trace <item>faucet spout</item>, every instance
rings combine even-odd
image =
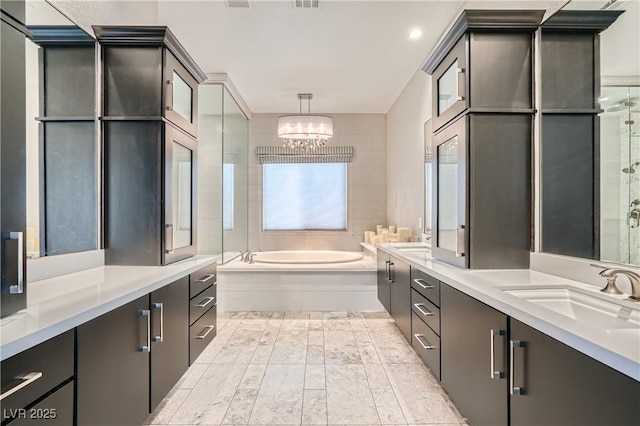
[[[635,301],[640,301],[640,274],[626,269],[618,268],[606,268],[599,274],[603,277],[607,279],[607,286],[601,290],[605,292],[616,293],[611,291],[610,284],[612,284],[613,290],[617,290],[620,295],[621,293],[615,285],[615,281],[618,275],[625,275],[628,279],[631,285],[631,294],[628,298]]]

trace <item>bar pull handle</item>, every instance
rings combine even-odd
[[[426,350],[434,350],[436,347],[432,345],[427,341],[426,340],[423,334],[414,334],[414,336],[421,346]],[[426,344],[421,340],[423,339],[427,342]]]
[[[435,313],[431,312],[425,308],[423,304],[419,303],[414,304],[414,305],[419,312],[425,316],[433,316],[434,314]],[[422,309],[423,308],[425,309]]]
[[[390,276],[389,267],[390,261],[386,261],[385,264],[385,281],[389,282],[390,280]]]
[[[166,224],[165,227],[165,253],[170,254],[174,253],[174,244],[173,225],[171,224]]]
[[[521,386],[515,386],[515,363],[514,356],[516,347],[522,348],[526,348],[526,342],[521,341],[517,340],[511,340],[510,343],[510,395],[521,395],[525,393],[525,388]]]
[[[503,372],[497,370],[495,364],[495,337],[505,335],[504,330],[498,329],[491,329],[490,332],[490,375],[491,379],[499,379],[505,376],[504,375]]]
[[[389,262],[389,282],[392,283],[394,282],[393,273],[393,269],[394,263],[390,261]]]
[[[214,300],[215,300],[215,297],[207,297],[202,300],[199,304],[195,305],[195,307],[201,308],[205,307]]]
[[[164,330],[164,307],[163,303],[152,303],[151,306],[154,309],[159,309],[160,311],[160,335],[156,336],[153,336],[152,340],[155,342],[163,342]]]
[[[203,283],[204,283],[215,277],[215,274],[207,274],[203,276],[196,280],[196,282]]]
[[[137,349],[141,352],[150,352],[151,350],[151,323],[150,310],[139,310],[138,312],[140,316],[146,317],[147,319],[147,330],[146,345],[141,346]]]
[[[201,339],[205,339],[210,332],[214,329],[214,325],[210,325],[205,327],[204,333],[197,336],[194,338],[201,340]]]
[[[26,374],[15,377],[14,380],[20,381],[19,383],[1,394],[0,395],[0,401],[7,397],[15,393],[29,385],[39,379],[43,376],[43,372],[32,372],[27,374]]]
[[[413,279],[413,281],[418,285],[424,289],[434,289],[435,287],[427,283],[422,279],[418,278]]]
[[[24,245],[23,232],[6,232],[2,234],[2,240],[17,240],[17,268],[16,283],[9,286],[9,294],[20,294],[24,293]]]
[[[463,257],[465,256],[464,249],[465,231],[464,233],[465,227],[464,225],[459,225],[456,232],[457,232],[456,239],[456,254],[455,252],[456,257]]]
[[[463,68],[458,68],[456,69],[457,75],[457,96],[456,100],[461,101],[465,100],[465,69]]]

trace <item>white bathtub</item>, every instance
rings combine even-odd
[[[302,310],[317,311],[379,311],[383,309],[377,299],[376,262],[360,252],[316,251],[288,251],[256,252],[253,265],[236,259],[218,267],[218,311],[298,311]]]
[[[335,251],[315,250],[294,250],[290,251],[276,251],[258,252],[252,255],[254,263],[285,264],[324,264],[343,263],[359,261],[363,259],[363,254],[356,252]]]

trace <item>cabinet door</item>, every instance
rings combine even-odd
[[[77,390],[77,425],[108,426],[140,425],[148,415],[149,403],[149,365],[150,327],[149,296],[147,295],[77,327],[77,368],[76,372]]]
[[[391,309],[390,313],[394,319],[398,327],[408,341],[411,341],[411,310],[410,291],[411,287],[410,282],[410,266],[407,264],[390,255],[390,305]]]
[[[63,425],[73,425],[74,413],[73,395],[74,385],[72,381],[57,390],[29,409],[25,410],[15,421],[11,422],[11,426],[40,426]]]
[[[389,271],[389,255],[381,250],[378,250],[377,255],[377,291],[378,299],[388,313],[391,313],[391,298],[390,294]]]
[[[150,398],[150,412],[155,408],[177,382],[187,369],[189,364],[188,342],[189,300],[188,292],[189,284],[188,276],[151,293],[150,298],[150,304],[152,315],[152,339],[150,357],[151,391]]]
[[[510,319],[510,337],[513,347],[511,356],[513,385],[510,390],[510,425],[522,425],[637,425],[640,418],[640,382],[633,379],[544,334],[514,319]]]
[[[26,160],[25,151],[26,143],[25,86],[25,35],[4,21],[1,21],[0,48],[3,58],[12,58],[1,62],[0,77],[1,94],[0,117],[0,191],[0,230],[1,234],[0,247],[0,269],[1,281],[0,316],[5,316],[20,310],[26,308],[26,256]],[[12,2],[16,8],[20,8],[19,2]],[[3,9],[10,2],[2,2]]]
[[[163,248],[162,252],[163,264],[168,264],[195,255],[196,251],[196,176],[197,148],[194,140],[170,125],[165,124],[165,190],[164,219]]]
[[[468,198],[467,178],[468,174],[467,149],[467,117],[462,117],[435,135],[433,139],[435,150],[433,158],[434,162],[434,209],[433,213],[435,228],[432,252],[434,257],[450,264],[461,267],[469,267],[468,252],[467,224]]]
[[[468,57],[467,50],[468,36],[464,35],[458,42],[435,70],[432,77],[432,88],[434,95],[432,105],[432,111],[434,112],[433,123],[433,129],[437,130],[445,125],[461,113],[469,106],[469,102],[467,93],[468,83]]]
[[[441,382],[462,414],[474,425],[496,425],[508,425],[507,369],[507,316],[496,310],[442,283],[441,288]]]
[[[164,73],[167,86],[164,92],[164,116],[173,123],[194,137],[197,137],[197,129],[198,83],[171,53],[166,49],[164,49]]]

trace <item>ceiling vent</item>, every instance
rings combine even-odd
[[[294,0],[294,7],[297,8],[318,8],[319,6],[319,0]]]
[[[249,0],[225,0],[227,7],[232,8],[250,8],[250,4]]]

